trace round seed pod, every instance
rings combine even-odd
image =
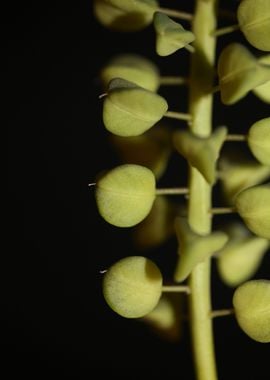
[[[229,238],[228,242],[219,252],[217,256],[217,268],[220,276],[225,284],[231,287],[235,287],[248,280],[254,276],[258,269],[263,259],[264,255],[270,247],[270,243],[268,239],[263,238],[252,235],[242,224],[234,223],[229,226],[227,231]]]
[[[237,43],[231,43],[223,49],[218,60],[218,68],[219,84],[221,95],[221,99],[224,104],[230,105],[235,103],[247,95],[248,92],[270,80],[270,66],[262,65],[256,58],[244,45]]]
[[[159,95],[134,84],[121,78],[114,78],[109,85],[108,94],[105,98],[103,106],[103,121],[107,130],[117,135],[126,137],[137,136],[148,130],[162,118],[168,109],[168,105],[165,99]]]
[[[108,271],[105,273],[103,281],[103,295],[110,308],[120,315],[127,318],[139,318],[145,316],[155,308],[159,301],[162,291],[162,275],[159,269],[153,261],[141,256],[131,256],[120,260],[110,267]]]
[[[158,9],[158,2],[154,0],[94,0],[94,13],[99,22],[106,27],[113,30],[120,31],[129,32],[138,31],[148,26],[152,21],[154,12]]]
[[[244,221],[249,229],[254,233],[259,236],[270,240],[270,184],[266,184],[264,185],[260,185],[248,188],[238,193],[235,199],[235,204],[237,211]]]
[[[148,90],[156,92],[160,84],[160,76],[159,71],[156,65],[146,58],[136,54],[122,54],[115,57],[111,60],[103,68],[100,73],[104,88],[106,88],[111,80],[115,78],[122,78],[128,81],[130,81]]]
[[[249,147],[253,154],[259,162],[265,165],[270,165],[270,117],[256,121],[249,130],[247,137]]]
[[[253,89],[253,93],[259,98],[263,101],[269,104],[270,104],[270,80],[265,83]],[[259,58],[259,63],[263,65],[267,65],[270,66],[270,53]]]
[[[270,4],[269,0],[242,0],[238,8],[237,12],[237,16],[239,24],[241,30],[245,36],[249,43],[258,49],[265,51],[270,51]]]
[[[234,304],[236,318],[238,323],[241,328],[248,336],[256,341],[263,343],[270,343],[270,281],[266,280],[253,280],[245,283],[237,288],[233,296],[233,306]]]
[[[135,225],[142,221],[150,212],[155,198],[155,178],[152,172],[147,168],[142,166],[130,164],[124,164],[113,169],[97,180],[95,191],[96,200],[98,209],[102,217],[109,223],[115,226],[122,227],[130,227]]]

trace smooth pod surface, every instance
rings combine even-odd
[[[97,205],[100,215],[110,224],[120,227],[131,227],[142,221],[150,212],[155,198],[155,178],[151,170],[143,166],[130,164],[124,164],[126,165],[121,165],[107,172],[107,173],[97,180],[95,191]]]
[[[137,54],[120,54],[109,61],[108,64],[103,67],[101,71],[101,79],[103,83],[104,88],[106,88],[111,80],[119,77],[137,84],[137,85],[142,87],[151,91],[155,91],[158,89],[160,82],[160,78],[159,71],[156,65],[146,58]]]
[[[168,109],[168,105],[165,99],[159,95],[134,84],[121,78],[115,78],[110,83],[108,94],[105,98],[103,106],[103,121],[107,130],[117,135],[126,137],[137,136],[145,132],[158,122],[164,115]]]
[[[270,51],[270,0],[242,0],[238,8],[237,12],[237,16],[239,24],[241,30],[245,36],[249,43],[258,49],[265,51]]]
[[[257,235],[266,239],[270,239],[270,184],[264,184],[245,189],[237,194],[235,201],[235,205],[238,212],[250,230]]]
[[[155,0],[94,0],[94,12],[96,17],[101,24],[110,29],[119,31],[128,32],[138,31],[148,26],[152,21],[154,12],[158,9],[158,2]]]
[[[237,288],[233,296],[233,303],[235,310],[236,318],[241,329],[250,337],[256,341],[263,343],[270,343],[270,280],[253,280],[245,283]]]
[[[257,160],[264,165],[270,166],[270,117],[256,121],[249,130],[247,137],[248,144],[250,149]]]
[[[159,269],[153,261],[141,256],[131,256],[120,260],[111,266],[104,276],[103,281],[103,292],[105,300],[111,308],[113,310],[120,315],[127,318],[137,318],[145,316],[155,308],[159,301],[162,290],[162,275]]]

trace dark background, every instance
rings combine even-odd
[[[109,142],[101,120],[102,102],[98,97],[102,91],[98,76],[100,68],[111,56],[121,52],[137,52],[155,60],[164,74],[185,75],[188,71],[188,52],[182,51],[166,59],[157,57],[154,50],[154,34],[151,26],[138,33],[128,35],[106,30],[93,18],[91,1],[55,2],[42,1],[34,2],[26,1],[9,10],[9,17],[6,21],[5,37],[8,44],[7,95],[10,105],[8,112],[8,221],[7,247],[2,250],[4,261],[4,280],[2,303],[4,362],[7,372],[4,378],[8,379],[18,375],[37,379],[50,377],[83,379],[105,376],[134,378],[155,377],[193,379],[193,374],[188,331],[184,332],[181,342],[169,343],[155,336],[148,327],[136,321],[124,319],[113,313],[104,302],[101,290],[101,271],[119,258],[138,253],[131,240],[129,231],[115,228],[105,223],[97,213],[93,191],[87,186],[101,170],[118,165],[119,158]],[[241,332],[231,317],[215,320],[217,358],[220,380],[238,379],[257,380],[267,379],[269,375],[269,346],[254,342]],[[215,123],[228,125],[234,130],[242,132],[254,121],[269,114],[269,107],[250,94],[232,108],[220,105],[219,94],[215,98]],[[171,274],[175,259],[176,241],[172,238],[159,249],[145,253],[158,263],[166,276]],[[232,291],[224,286],[218,278],[214,267],[213,275],[214,307],[231,307]],[[179,184],[178,171],[186,169],[179,157],[172,156],[168,173],[161,180],[161,184],[172,186]],[[184,90],[178,90],[183,96],[175,99],[176,89],[164,89],[162,93],[169,98],[170,109],[184,111],[187,103]],[[269,278],[269,254],[255,278]],[[219,44],[242,39],[242,35],[236,34],[221,38]],[[179,8],[181,2],[163,1],[161,5]],[[229,8],[236,9],[237,1],[222,1]],[[191,10],[189,1],[182,1],[183,9]]]

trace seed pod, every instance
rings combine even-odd
[[[148,26],[152,21],[154,12],[158,9],[158,2],[155,0],[94,0],[94,12],[96,17],[101,24],[108,28],[119,31],[129,32],[138,31]]]
[[[250,233],[241,223],[232,223],[226,231],[229,236],[229,240],[225,246],[219,252],[217,258],[217,266],[220,276],[225,284],[231,287],[237,286],[253,277],[257,271],[265,254],[269,247],[269,240],[252,235]]]
[[[270,240],[270,184],[263,184],[265,185],[260,185],[249,188],[242,191],[237,195],[235,200],[235,204],[237,211],[244,221],[249,229],[254,233],[259,236]]]
[[[97,206],[102,217],[110,224],[120,227],[131,227],[142,221],[149,213],[152,207],[155,197],[155,178],[153,174],[148,168],[137,165],[127,164],[116,167],[97,180],[95,191]]]
[[[165,99],[156,93],[149,91],[131,82],[119,78],[115,78],[110,83],[107,96],[105,98],[103,108],[103,121],[107,130],[117,135],[127,137],[140,135],[149,129],[161,119],[168,109],[168,105]]]
[[[175,220],[175,228],[179,244],[178,255],[179,253],[179,260],[175,271],[174,276],[175,281],[180,282],[185,280],[196,266],[200,263],[204,261],[212,256],[217,252],[223,248],[227,241],[228,237],[225,233],[220,231],[216,231],[208,235],[200,235],[194,232],[190,227],[187,221],[183,218],[177,217]]]
[[[108,271],[105,273],[103,281],[103,292],[105,300],[111,308],[113,310],[120,315],[127,318],[137,318],[145,316],[155,308],[159,301],[162,291],[162,275],[159,269],[154,262],[144,257],[138,256],[131,256],[120,260],[110,267]]]
[[[184,29],[181,25],[173,20],[163,13],[159,12],[155,12],[153,21],[156,34],[156,51],[158,55],[163,56],[167,56],[171,54],[184,47],[193,41],[194,41],[195,37],[193,33]]]
[[[219,85],[221,93],[221,99],[224,104],[230,105],[235,103],[247,95],[248,92],[270,80],[270,66],[262,65],[245,46],[238,43],[233,43],[224,48],[218,60],[218,67]]]
[[[249,130],[247,138],[248,144],[251,151],[258,161],[265,165],[270,166],[270,117],[256,121]]]
[[[227,127],[219,127],[213,132],[211,136],[207,137],[200,137],[193,134],[189,131],[178,131],[174,134],[173,139],[174,144],[178,152],[182,155],[187,159],[191,166],[195,167],[204,177],[210,184],[214,183],[216,179],[216,162],[219,156],[220,151],[223,144],[226,138],[227,132]]]
[[[238,152],[228,152],[231,154],[227,156],[222,156],[219,162],[219,176],[221,183],[223,193],[229,204],[234,204],[234,199],[237,194],[244,189],[261,183],[268,179],[270,175],[270,167],[266,165],[263,165],[255,161],[257,160],[246,159]]]
[[[269,0],[242,0],[238,8],[237,12],[237,16],[239,24],[241,30],[245,36],[249,43],[258,49],[265,51],[270,51],[270,4]]]
[[[172,152],[171,135],[170,131],[167,125],[159,124],[144,133],[144,134],[127,138],[111,134],[111,141],[117,152],[123,161],[123,162],[136,164],[148,167],[154,174],[157,180],[164,174],[167,167],[168,162]]]
[[[163,293],[156,307],[148,314],[141,321],[148,324],[155,334],[168,341],[174,342],[178,342],[181,337],[183,328],[182,320],[183,316],[184,295],[172,293],[165,294]]]
[[[233,306],[234,304],[236,318],[238,323],[241,328],[248,336],[256,341],[263,343],[270,343],[270,280],[253,280],[245,283],[236,289],[233,296]]]
[[[270,102],[270,80],[264,84],[257,87],[253,89],[254,94],[258,97],[263,101],[269,104]],[[258,59],[258,60],[260,64],[270,66],[270,54],[266,55],[265,55]]]
[[[104,88],[107,88],[108,84],[112,79],[121,77],[126,80],[134,83],[144,88],[155,92],[158,88],[160,84],[160,78],[159,71],[156,65],[146,58],[142,56],[135,54],[122,54],[115,57],[111,60],[108,63],[101,71],[101,79],[103,83]]]
[[[137,246],[141,249],[145,249],[154,247],[159,245],[163,243],[172,236],[174,232],[173,221],[176,213],[176,209],[175,205],[171,204],[167,198],[163,196],[157,196],[154,203],[150,213],[145,219],[134,228],[133,235],[134,241]]]

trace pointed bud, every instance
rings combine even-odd
[[[200,137],[195,135],[188,131],[177,131],[174,135],[174,144],[179,153],[183,155],[187,159],[191,166],[195,167],[204,177],[210,184],[214,183],[216,179],[216,164],[222,146],[226,138],[227,133],[227,129],[224,127],[220,127],[215,130],[211,136],[207,137]]]
[[[180,24],[174,21],[169,17],[163,13],[159,12],[155,12],[153,21],[156,33],[156,51],[158,55],[163,56],[167,56],[171,54],[184,47],[193,41],[194,41],[195,37],[193,33],[184,29]]]
[[[196,266],[200,263],[204,261],[214,255],[217,251],[221,250],[228,240],[228,236],[223,232],[216,231],[211,234],[207,235],[200,235],[194,232],[190,227],[187,221],[183,218],[177,217],[175,220],[175,228],[179,244],[178,252],[179,256],[178,264],[174,275],[175,281],[180,282],[185,280]]]

